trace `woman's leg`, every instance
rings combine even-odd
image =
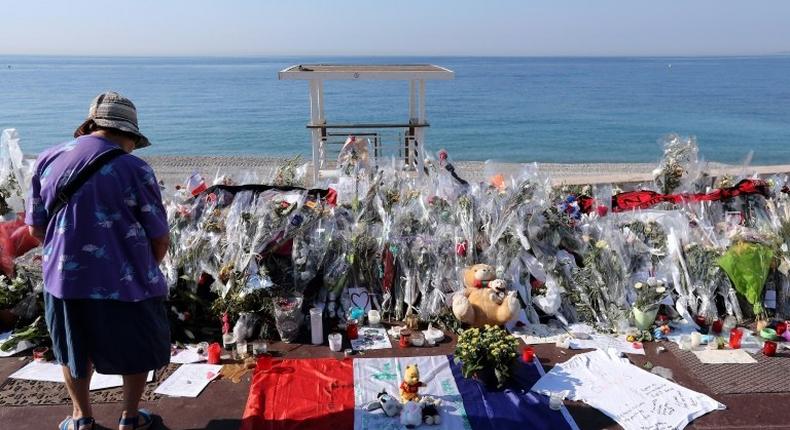
[[[61,365],[67,389],[73,404],[73,409],[72,418],[75,420],[85,417],[92,417],[92,410],[90,400],[89,390],[92,373],[92,366],[87,364],[88,376],[84,378],[73,378],[69,366]]]
[[[124,395],[122,417],[132,417],[136,416],[138,412],[139,402],[144,391],[147,381],[148,372],[123,376],[123,393]]]

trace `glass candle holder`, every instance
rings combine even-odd
[[[338,333],[332,333],[328,335],[328,340],[329,346],[331,351],[336,352],[340,352],[342,349],[342,334]]]
[[[534,356],[534,348],[530,346],[525,346],[522,350],[522,360],[524,363],[529,364],[533,362]]]
[[[354,340],[358,338],[358,321],[355,319],[351,319],[347,321],[347,325],[346,329],[347,331],[347,335],[350,340]]]
[[[550,409],[555,410],[559,410],[562,408],[564,399],[564,393],[558,392],[552,392],[549,398],[549,405]]]
[[[219,343],[214,342],[207,349],[207,360],[208,364],[220,364],[220,357],[222,349]]]
[[[322,309],[318,308],[311,308],[310,311],[311,340],[311,343],[315,345],[319,345],[323,343],[323,313]]]
[[[399,341],[399,345],[401,348],[405,348],[409,346],[410,345],[410,341],[411,331],[408,329],[402,329],[400,333]]]
[[[741,347],[741,343],[743,336],[743,332],[740,328],[736,328],[731,329],[729,339],[729,344],[730,348],[734,349],[738,349]]]
[[[766,341],[764,344],[763,348],[763,352],[765,356],[771,357],[775,356],[777,348],[777,343],[772,341]]]
[[[368,323],[372,326],[377,326],[380,324],[381,320],[381,316],[379,311],[377,310],[370,310],[368,313]]]
[[[253,342],[253,352],[256,356],[261,355],[268,353],[268,343],[265,341],[259,340],[261,341],[257,341]]]

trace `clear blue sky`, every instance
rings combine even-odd
[[[323,1],[185,0],[131,0],[125,1],[31,0],[5,2],[0,27],[0,54],[109,55],[332,55],[740,55],[790,53],[790,1],[784,0],[550,0],[539,1],[519,0],[421,0],[375,1],[327,0]]]

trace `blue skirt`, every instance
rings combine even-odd
[[[69,367],[72,377],[80,379],[88,376],[89,363],[101,374],[129,375],[142,373],[161,368],[170,362],[170,329],[163,297],[136,302],[125,302],[114,300],[88,299],[60,299],[46,292],[44,296],[46,320],[52,341],[54,356],[59,363]]]

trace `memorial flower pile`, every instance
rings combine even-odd
[[[457,330],[462,328],[448,317],[453,296],[462,290],[462,269],[476,263],[490,264],[507,287],[518,292],[519,318],[524,325],[555,317],[564,323],[587,322],[606,332],[628,324],[634,307],[654,308],[658,302],[667,304],[676,318],[714,320],[730,315],[740,321],[757,316],[790,317],[790,203],[786,177],[732,177],[722,181],[707,175],[694,140],[673,135],[662,140],[665,152],[651,185],[556,185],[533,165],[512,177],[497,173],[478,183],[463,179],[463,171],[445,169],[447,153],[438,162],[427,157],[424,171],[414,175],[395,166],[372,168],[364,141],[350,141],[340,160],[344,179],[304,189],[298,160],[289,160],[262,184],[243,184],[226,175],[194,197],[181,190],[164,192],[172,244],[161,267],[170,287],[170,310],[176,339],[215,339],[224,314],[232,325],[243,315],[254,314],[268,338],[286,335],[292,341],[310,307],[324,309],[324,316],[341,325],[356,308],[377,309],[385,322],[415,318]],[[25,270],[30,261],[10,258],[15,273],[0,282],[0,308],[12,306],[23,296],[40,292],[40,272]],[[18,322],[23,326],[35,320],[35,313]],[[776,300],[765,300],[767,291],[775,291]],[[502,346],[502,354],[513,352]]]

